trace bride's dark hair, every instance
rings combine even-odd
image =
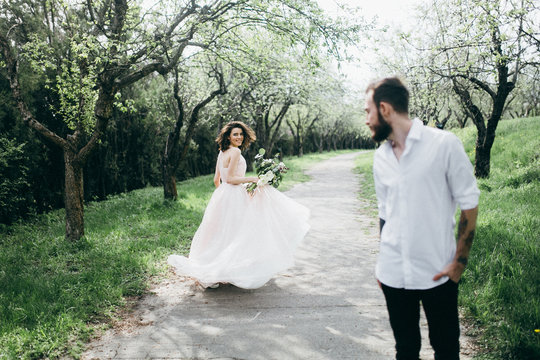
[[[243,151],[247,149],[250,144],[256,140],[256,136],[254,131],[248,126],[244,123],[240,121],[231,121],[224,126],[221,130],[218,136],[215,140],[219,147],[219,150],[224,151],[228,149],[230,145],[229,137],[232,129],[237,128],[241,128],[243,132],[244,138],[240,148]]]

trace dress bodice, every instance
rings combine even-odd
[[[220,173],[220,177],[223,183],[227,183],[227,181],[229,174],[229,169],[230,165],[229,163],[229,167],[224,167],[223,164],[223,153],[221,150],[218,156],[218,166]],[[235,171],[235,175],[240,177],[244,177],[246,172],[247,166],[245,158],[241,155],[240,155]]]

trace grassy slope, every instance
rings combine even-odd
[[[540,328],[540,136],[540,117],[527,119],[502,121],[498,126],[497,135],[492,151],[491,174],[489,179],[480,179],[478,183],[481,190],[478,226],[468,269],[462,285],[462,303],[483,329],[482,345],[493,353],[487,358],[524,359],[540,359],[540,335],[533,330]],[[468,153],[473,158],[475,133],[470,128],[459,132]]]
[[[480,352],[479,358],[492,359],[540,359],[540,334],[534,331],[540,328],[540,139],[540,118],[502,121],[499,125],[492,152],[491,175],[489,179],[480,179],[478,183],[481,190],[478,226],[469,265],[462,279],[460,302],[471,320],[478,325]],[[366,192],[361,195],[373,201],[372,152],[357,158],[357,170],[363,174],[364,180],[362,185]],[[475,129],[473,127],[455,131],[462,140],[469,157],[474,160]]]
[[[86,235],[84,239],[74,244],[64,241],[64,211],[60,210],[41,215],[34,220],[12,226],[0,235],[0,359],[56,358],[64,354],[77,357],[96,328],[114,318],[117,309],[126,304],[126,300],[144,292],[153,276],[163,276],[167,267],[164,261],[169,253],[188,253],[191,239],[201,220],[207,203],[213,191],[212,176],[205,176],[178,183],[179,202],[163,202],[162,188],[147,188],[112,197],[106,201],[87,204],[85,211]],[[282,184],[281,190],[289,189],[294,183],[309,180],[303,171],[316,162],[335,156],[336,152],[308,155],[301,159],[294,158],[284,159],[290,169]]]

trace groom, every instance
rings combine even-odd
[[[388,140],[375,151],[373,170],[379,211],[381,235],[379,255],[376,268],[376,276],[385,296],[391,325],[396,343],[396,359],[419,359],[421,344],[419,321],[421,302],[428,322],[430,342],[435,352],[435,360],[459,359],[458,283],[467,263],[475,232],[479,193],[471,164],[459,139],[450,132],[427,127],[418,119],[411,120],[408,115],[409,91],[398,78],[385,78],[368,86],[366,93],[366,123],[371,130],[373,139],[378,142]],[[456,204],[461,208],[461,214],[457,234],[457,247],[454,232]]]

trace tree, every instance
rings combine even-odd
[[[252,119],[260,144],[271,150],[280,135],[280,127],[292,101],[292,96],[287,95],[286,87],[292,87],[282,78],[288,58],[295,57],[298,52],[309,54],[318,48],[317,39],[324,37],[330,45],[335,46],[334,42],[345,36],[351,30],[340,28],[338,32],[324,17],[316,5],[311,1],[288,1],[280,0],[267,2],[245,1],[238,3],[237,12],[224,13],[215,21],[199,27],[195,44],[201,49],[190,58],[201,58],[206,56],[206,60],[195,62],[191,59],[182,62],[182,88],[179,84],[178,71],[173,79],[174,89],[175,116],[177,120],[172,127],[165,145],[162,161],[164,192],[165,198],[176,199],[175,176],[181,162],[185,160],[190,146],[192,135],[196,128],[200,110],[210,104],[216,96],[225,94],[225,71],[216,72],[216,64],[221,63],[220,68],[226,68],[230,84],[226,87],[237,89],[229,99],[222,97],[223,111],[218,114],[220,124],[225,118]],[[197,74],[197,68],[211,67],[213,74],[217,74],[219,89],[213,92],[200,103],[192,102],[193,111],[188,110],[186,98],[197,92],[195,87],[203,87]],[[268,84],[275,84],[279,80],[284,86],[275,86],[270,92],[266,91]],[[276,61],[276,52],[278,56],[285,54],[287,58]],[[269,47],[273,50],[274,55],[268,52]],[[238,56],[245,53],[248,57]],[[189,83],[196,84],[190,88]]]
[[[323,63],[321,58],[321,67],[316,69],[312,69],[310,73],[301,76],[303,83],[302,87],[305,95],[298,104],[294,106],[294,111],[287,116],[286,121],[293,138],[294,149],[294,153],[300,157],[304,154],[304,147],[307,134],[311,133],[315,130],[316,124],[326,119],[329,113],[339,113],[349,106],[345,102],[346,96],[346,92],[343,86],[341,78],[330,69],[330,64]]]
[[[237,18],[238,23],[232,22],[225,24],[225,32],[212,47],[219,58],[230,65],[232,78],[228,96],[222,98],[222,106],[218,116],[220,123],[233,119],[244,120],[252,125],[257,135],[256,147],[261,145],[271,154],[275,145],[284,135],[282,128],[291,106],[303,102],[307,95],[306,82],[321,65],[322,52],[326,52],[337,58],[341,57],[340,45],[354,42],[363,28],[357,23],[350,23],[344,19],[335,20],[327,18],[314,1],[282,1],[260,3],[251,17],[242,14]]]
[[[475,173],[477,177],[488,177],[490,170],[490,152],[495,139],[496,128],[502,116],[509,95],[515,88],[519,78],[527,66],[539,66],[538,53],[533,49],[535,45],[528,34],[532,33],[533,24],[532,20],[539,15],[539,8],[533,1],[525,0],[516,1],[508,0],[455,0],[448,2],[437,0],[431,5],[437,26],[436,33],[431,35],[438,43],[431,50],[430,59],[434,65],[429,68],[435,75],[443,77],[449,80],[463,107],[476,127],[477,131]]]
[[[244,30],[242,34],[242,42],[245,46],[240,50],[250,56],[243,57],[232,60],[227,58],[231,67],[232,83],[230,87],[231,98],[235,100],[227,105],[228,109],[225,113],[230,118],[243,119],[252,125],[257,135],[256,146],[265,148],[268,153],[272,153],[276,142],[284,135],[282,130],[287,114],[294,104],[303,103],[309,95],[313,81],[321,60],[315,57],[316,49],[305,49],[306,43],[301,46],[297,44],[291,46],[290,34],[267,31],[261,29],[256,32]]]
[[[157,21],[150,24],[141,22],[147,14],[141,15],[139,7],[129,0],[112,0],[90,1],[80,4],[61,1],[15,0],[1,5],[0,32],[0,50],[5,67],[3,72],[10,82],[11,91],[24,123],[39,133],[46,139],[63,150],[65,172],[66,239],[77,240],[84,235],[83,180],[83,166],[101,138],[113,113],[113,109],[122,89],[155,72],[166,74],[177,64],[187,46],[191,43],[200,25],[214,20],[238,4],[247,2],[214,1],[209,5],[201,7],[191,0],[180,7],[173,17],[164,19],[158,15],[154,17]],[[38,121],[22,95],[22,88],[25,84],[19,81],[21,67],[28,68],[41,77],[49,90],[50,110],[53,115],[62,119],[65,129],[52,130],[45,124]]]
[[[210,76],[216,80],[218,87],[202,100],[198,101],[191,111],[186,111],[184,101],[180,93],[179,74],[178,68],[174,68],[174,79],[173,88],[174,97],[177,107],[177,118],[172,131],[168,135],[163,152],[162,163],[163,186],[165,199],[173,200],[177,199],[176,179],[175,174],[181,161],[185,159],[189,149],[189,146],[194,129],[197,124],[201,110],[215,98],[226,93],[225,77],[217,65],[211,71]],[[181,131],[184,125],[185,120],[188,119],[188,123],[183,136],[183,140],[181,140]]]
[[[25,144],[18,145],[12,140],[0,137],[0,224],[4,223],[8,224],[15,220],[20,211],[20,208],[24,206],[27,201],[26,191],[29,186],[25,179],[28,169],[24,165],[23,161],[24,154],[22,149]]]
[[[66,238],[76,240],[84,235],[83,176],[84,165],[102,138],[115,109],[124,109],[122,91],[153,73],[168,74],[183,60],[186,49],[195,47],[207,51],[217,51],[224,35],[235,36],[240,28],[271,29],[287,35],[291,45],[302,42],[307,49],[320,47],[323,42],[331,52],[337,53],[338,43],[357,30],[357,25],[346,29],[327,20],[312,0],[275,0],[262,2],[257,0],[160,1],[146,9],[139,6],[136,0],[102,0],[81,2],[60,0],[14,0],[0,4],[0,50],[3,74],[9,81],[11,91],[23,122],[64,153],[66,226]],[[30,73],[47,89],[48,110],[59,126],[40,120],[24,95],[25,83],[21,76],[21,72]],[[241,44],[242,38],[236,38],[234,44]]]
[[[514,118],[519,117],[519,118],[523,117],[536,116],[540,115],[540,67],[530,67],[525,70],[521,77],[521,81],[517,84],[515,89],[510,96],[504,111],[510,114]]]
[[[430,57],[426,57],[425,52],[436,45],[431,37],[423,34],[398,28],[389,33],[384,32],[377,34],[376,41],[389,45],[378,50],[379,63],[383,64],[378,70],[386,74],[390,73],[397,74],[405,79],[411,93],[409,112],[411,116],[420,118],[426,125],[433,124],[439,128],[444,128],[453,116],[458,122],[462,120],[456,116],[456,111],[452,110],[456,103],[451,87],[443,77],[435,75],[430,69],[434,67],[434,60]],[[426,9],[427,13],[431,15],[431,11]]]
[[[302,157],[304,154],[304,140],[307,133],[312,130],[314,125],[319,119],[320,113],[315,110],[312,113],[310,107],[298,107],[291,115],[287,120],[287,124],[290,130],[293,137],[295,154],[299,157]]]

